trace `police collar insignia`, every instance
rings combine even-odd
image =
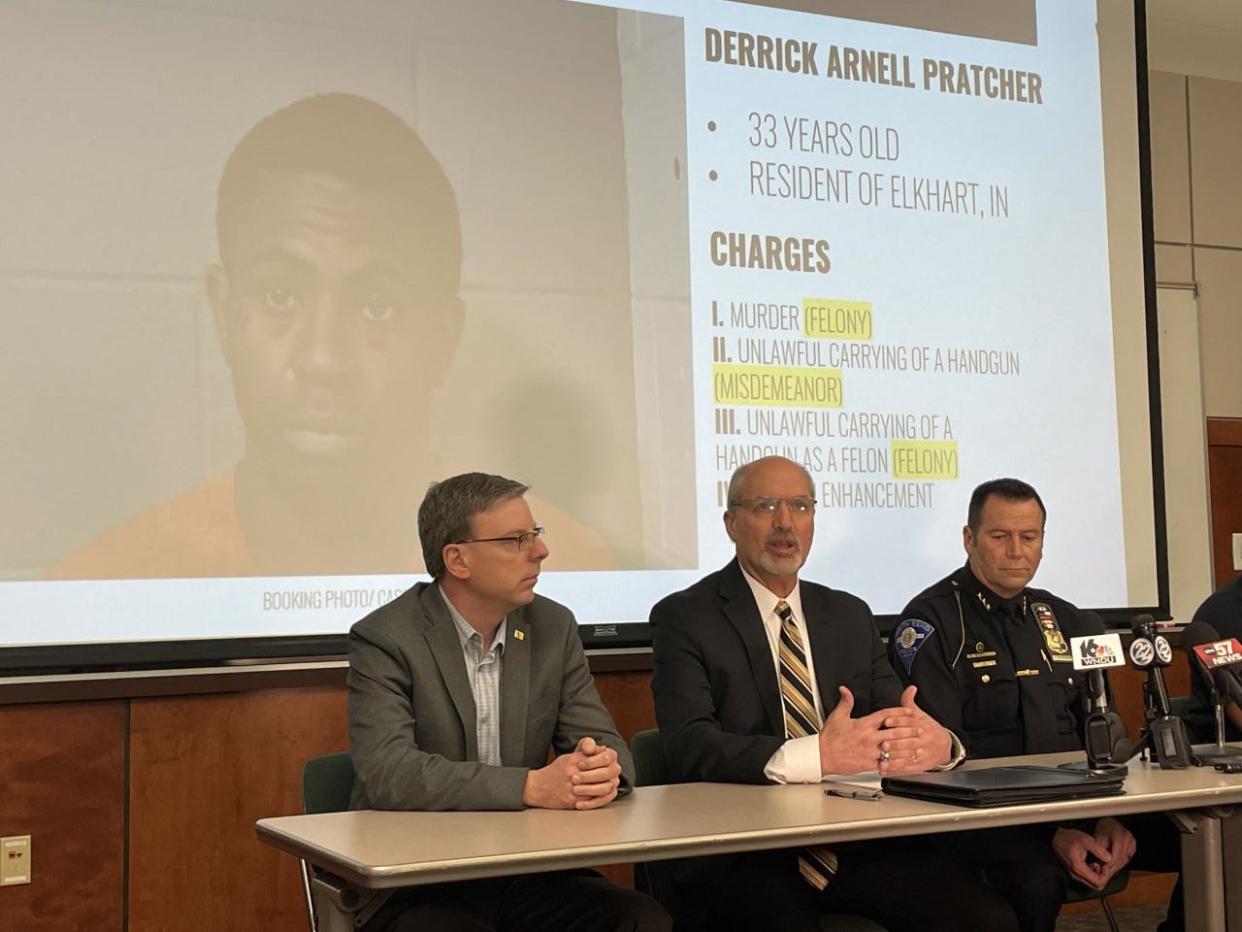
[[[905,619],[899,623],[892,636],[892,642],[897,656],[901,661],[908,674],[911,670],[915,656],[935,630],[931,624],[921,619]]]

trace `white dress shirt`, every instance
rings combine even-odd
[[[823,706],[818,690],[810,644],[800,597],[800,581],[783,600],[744,570],[743,575],[751,589],[761,616],[771,652],[773,665],[779,683],[779,641],[782,622],[776,611],[777,602],[784,601],[790,608],[803,645],[817,716],[823,722]],[[764,768],[765,777],[776,783],[811,783],[821,781],[821,770],[818,733],[798,738],[787,739],[768,761]]]
[[[743,575],[750,587],[764,625],[778,682],[780,677],[779,664],[779,641],[782,622],[776,611],[777,602],[783,601],[789,606],[802,641],[817,714],[822,725],[824,718],[823,705],[818,689],[809,636],[801,603],[799,580],[789,595],[782,599],[743,569]],[[765,777],[775,783],[813,783],[853,775],[822,774],[818,733],[798,738],[788,738],[766,763],[764,770]],[[950,732],[952,746],[950,762],[932,769],[947,770],[958,765],[965,757],[964,749],[958,737]]]
[[[462,647],[465,666],[476,709],[476,736],[480,763],[491,766],[502,765],[499,738],[499,691],[502,663],[507,631],[507,618],[501,623],[488,650],[482,649],[482,635],[471,626],[441,590],[440,594],[456,627]]]

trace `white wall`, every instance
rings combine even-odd
[[[1242,5],[1232,0],[1148,0],[1148,10],[1153,196],[1157,276],[1159,283],[1192,286],[1195,290],[1160,289],[1161,368],[1172,613],[1185,619],[1211,588],[1210,509],[1206,479],[1205,417],[1242,417],[1242,368],[1237,361],[1242,352],[1242,184],[1237,155],[1242,148]]]

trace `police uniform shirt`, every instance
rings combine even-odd
[[[1069,638],[1091,633],[1075,606],[1043,590],[1027,588],[1012,599],[1003,599],[978,580],[967,565],[918,595],[906,607],[890,641],[890,661],[904,683],[918,686],[918,701],[932,717],[961,737],[970,758],[983,758],[1081,749],[1081,688],[1069,648]]]

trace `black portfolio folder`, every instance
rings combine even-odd
[[[883,778],[882,789],[888,794],[979,808],[1116,795],[1122,794],[1126,771],[1124,767],[1104,774],[1030,765],[916,774]]]

